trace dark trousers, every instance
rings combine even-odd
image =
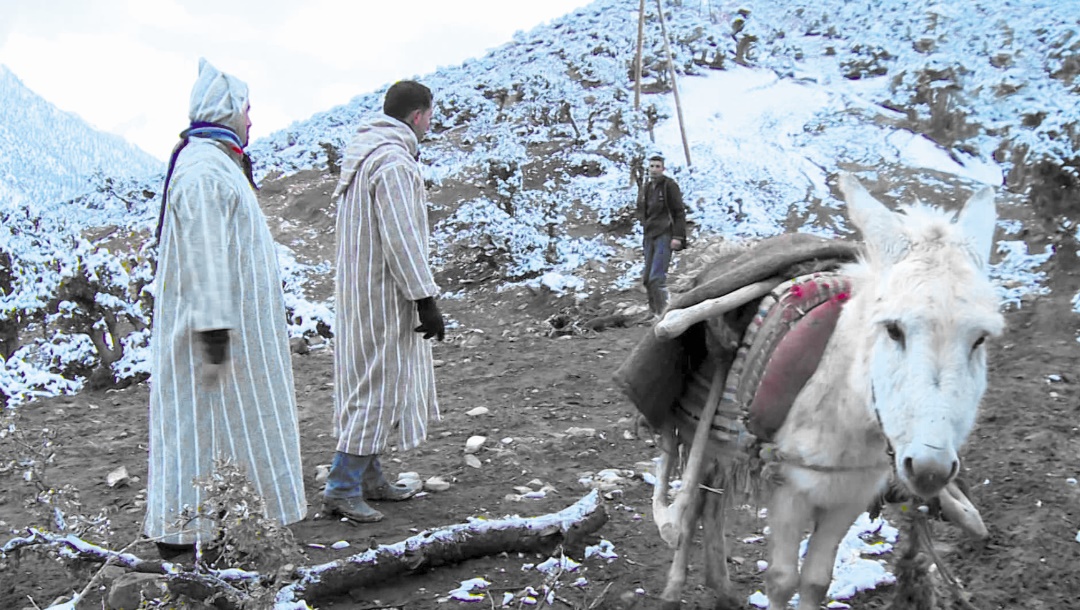
[[[644,257],[644,266],[642,280],[648,296],[650,310],[657,315],[662,313],[667,303],[667,294],[666,285],[668,268],[670,264],[672,255],[671,245],[672,237],[669,232],[652,237],[646,236],[643,241]]]

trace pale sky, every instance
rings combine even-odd
[[[187,123],[188,98],[200,57],[247,82],[251,92],[253,140],[394,81],[427,74],[443,66],[454,66],[511,40],[515,31],[524,31],[588,4],[589,0],[201,0],[0,0],[0,60],[29,88],[63,110],[74,112],[95,128],[122,136],[164,161]]]

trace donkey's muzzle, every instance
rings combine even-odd
[[[959,473],[959,460],[954,451],[928,448],[922,451],[912,451],[904,456],[900,465],[900,471],[902,478],[914,494],[924,498],[929,498],[937,494]]]

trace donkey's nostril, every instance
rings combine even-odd
[[[921,455],[917,453],[904,456],[899,466],[899,471],[916,495],[928,498],[938,493],[940,489],[956,476],[959,470],[959,460],[953,455]]]

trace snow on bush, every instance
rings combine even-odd
[[[105,386],[148,378],[156,248],[152,236],[158,209],[156,196],[143,180],[114,181],[75,200],[52,206],[31,206],[22,201],[0,201],[0,324],[1,392],[12,405],[35,398],[79,391],[91,376],[96,384]],[[308,301],[302,287],[309,273],[325,273],[327,268],[300,264],[286,247],[279,251],[291,335],[329,334],[334,318],[329,306]]]
[[[635,198],[649,153],[665,152],[669,172],[681,185],[694,231],[690,243],[719,235],[735,240],[771,236],[792,227],[824,235],[849,234],[842,216],[822,211],[839,209],[828,180],[843,169],[866,176],[900,167],[926,168],[952,177],[954,183],[988,183],[1030,193],[1037,207],[1053,196],[1038,181],[1080,183],[1075,83],[1080,67],[1075,41],[1080,31],[1068,4],[973,0],[962,6],[923,0],[871,4],[810,0],[664,4],[694,164],[685,161],[656,8],[647,2],[642,105],[635,110],[632,83],[638,4],[630,0],[599,0],[569,15],[523,33],[487,55],[421,78],[435,93],[433,131],[422,147],[423,174],[430,186],[464,183],[473,190],[460,200],[442,203],[432,234],[439,267],[464,261],[486,264],[507,285],[525,283],[559,292],[597,290],[584,271],[597,266],[617,270],[616,290],[636,284],[641,262],[632,258],[642,238],[633,220]],[[10,329],[33,329],[0,372],[4,394],[23,397],[76,389],[82,377],[65,378],[57,371],[87,365],[87,345],[120,352],[110,369],[117,380],[147,374],[149,273],[153,253],[137,247],[135,260],[118,248],[101,248],[83,232],[106,226],[141,235],[144,245],[156,225],[161,175],[143,179],[98,178],[86,195],[58,206],[9,196],[0,196],[0,351],[11,351]],[[328,153],[346,146],[362,117],[380,109],[384,88],[303,120],[250,145],[258,179],[328,165]],[[310,302],[303,289],[306,278],[329,270],[300,263],[286,247],[279,249],[291,335],[327,334],[333,324],[332,304]],[[1054,253],[1029,254],[1021,241],[1005,241],[993,273],[1007,305],[1019,307],[1024,295],[1045,292],[1038,267]],[[57,297],[81,277],[99,291],[89,302]],[[39,338],[82,317],[81,335],[64,326],[59,344]]]
[[[313,273],[326,275],[329,271],[329,264],[314,266],[299,262],[292,251],[283,245],[277,244],[279,267],[284,288],[284,297],[288,327],[290,337],[313,336],[317,334],[327,337],[332,336],[335,315],[328,304],[313,302],[306,298],[304,288],[305,280]]]
[[[1046,272],[1035,270],[1047,261],[1053,254],[1053,247],[1046,246],[1043,253],[1029,253],[1027,243],[1014,239],[1013,241],[998,241],[996,251],[1004,257],[996,264],[991,264],[990,275],[996,284],[1004,308],[1020,308],[1024,296],[1046,294],[1050,291],[1043,284],[1046,278]]]
[[[82,334],[71,335],[57,333],[49,340],[36,338],[16,351],[4,363],[0,379],[5,385],[0,391],[7,396],[8,406],[14,406],[40,397],[75,393],[82,389],[84,378],[68,372],[77,367],[90,368],[94,361],[94,349],[88,338]]]

